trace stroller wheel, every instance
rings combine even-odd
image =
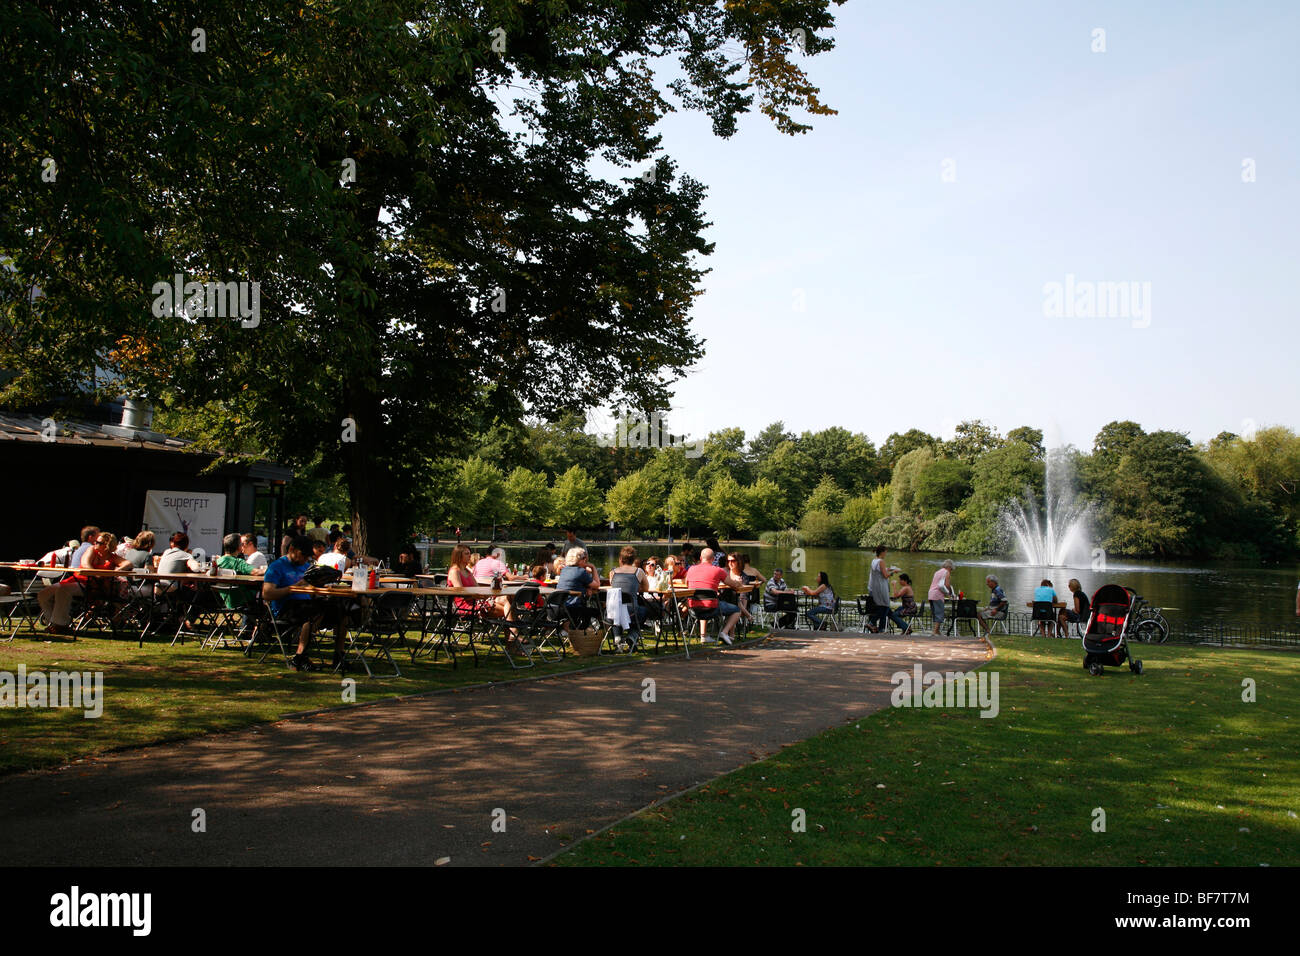
[[[1094,676],[1099,676],[1104,673],[1104,667],[1099,663],[1094,663],[1088,665],[1089,673]]]
[[[1140,675],[1143,673],[1143,662],[1140,660],[1132,660],[1130,664],[1130,668],[1135,674]]]

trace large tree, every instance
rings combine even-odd
[[[0,403],[31,404],[91,383],[173,408],[217,408],[192,435],[214,446],[247,447],[296,463],[332,449],[345,473],[359,548],[383,554],[401,533],[434,463],[473,427],[465,410],[488,393],[504,419],[515,409],[627,401],[634,408],[663,407],[672,380],[701,354],[687,321],[702,273],[703,189],[665,156],[654,126],[673,107],[701,110],[724,138],[755,104],[786,134],[805,131],[799,113],[827,114],[798,59],[830,49],[831,0],[592,4],[495,1],[426,5],[374,0],[337,4],[305,0],[158,6],[143,17],[132,3],[27,3],[6,21],[0,111],[0,254],[13,260],[0,281],[0,366],[11,372]],[[261,307],[255,316],[214,319],[215,304],[184,292],[180,310],[153,288],[178,273],[184,282],[258,283]]]

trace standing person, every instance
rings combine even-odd
[[[574,529],[570,528],[565,529],[566,540],[563,551],[567,561],[567,556],[570,551],[575,548],[579,548],[585,551],[587,547],[586,543],[577,537]]]
[[[282,556],[287,555],[288,549],[296,537],[307,537],[307,529],[308,517],[306,513],[299,513],[290,527],[282,538],[280,552]],[[309,554],[311,549],[307,549],[303,554]]]
[[[990,621],[1006,619],[1008,610],[1008,602],[1004,592],[995,576],[988,575],[985,582],[990,591],[989,605],[984,609],[978,612],[978,618],[982,634],[987,635],[993,630]]]
[[[955,565],[951,559],[946,559],[933,576],[927,595],[934,621],[932,636],[939,636],[941,625],[943,625],[946,600],[955,596],[955,590],[952,586],[951,575]]]
[[[713,562],[716,566],[725,567],[725,562],[726,556],[715,537],[710,536],[706,538],[706,548],[714,554]]]
[[[328,540],[329,529],[325,526],[323,517],[318,517],[314,519],[315,525],[308,533],[313,539],[324,541]]]
[[[808,608],[806,616],[813,631],[820,629],[822,622],[821,617],[833,614],[835,607],[835,594],[826,572],[821,570],[818,574],[818,584],[816,588],[802,587],[802,592],[806,595],[818,597],[818,605]]]
[[[1090,598],[1082,591],[1080,582],[1076,579],[1070,579],[1067,584],[1067,588],[1071,593],[1072,599],[1069,607],[1062,609],[1057,617],[1062,636],[1068,636],[1068,624],[1086,622],[1090,612]]]
[[[887,548],[882,545],[875,548],[876,557],[871,564],[869,580],[869,593],[875,606],[873,626],[873,632],[878,633],[884,629],[886,617],[898,625],[905,636],[911,632],[910,624],[891,608],[891,591],[889,579],[900,569],[887,566],[886,561]]]

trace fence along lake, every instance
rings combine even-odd
[[[1050,579],[1062,600],[1068,600],[1067,580],[1076,577],[1089,597],[1103,584],[1114,583],[1129,587],[1155,605],[1162,607],[1174,633],[1224,625],[1243,625],[1252,630],[1273,627],[1300,641],[1300,621],[1295,614],[1300,565],[1262,566],[1228,562],[1160,562],[1109,556],[1104,567],[1031,567],[1007,557],[890,551],[886,560],[910,575],[919,601],[924,601],[932,575],[947,557],[954,561],[954,585],[983,605],[988,598],[984,575],[993,574],[1005,590],[1013,612],[1028,613],[1026,605],[1042,578]],[[769,578],[774,567],[782,567],[793,585],[815,584],[818,571],[826,571],[838,595],[846,602],[865,592],[873,553],[865,548],[803,548],[803,572],[791,570],[798,556],[789,550],[755,545],[734,545],[730,549],[749,553],[753,565]],[[616,565],[620,546],[587,541],[593,562],[604,570]],[[531,562],[537,546],[504,542],[508,563]],[[663,542],[636,545],[640,557],[680,552],[680,540],[671,549]],[[432,548],[430,565],[445,567],[452,546],[439,543]],[[488,543],[470,544],[473,550],[484,553]]]

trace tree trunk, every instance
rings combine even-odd
[[[382,456],[382,423],[379,396],[371,390],[355,386],[349,389],[349,415],[356,423],[355,441],[343,443],[345,475],[351,502],[353,533],[353,548],[356,552],[391,561],[402,530],[397,527],[392,480]]]

